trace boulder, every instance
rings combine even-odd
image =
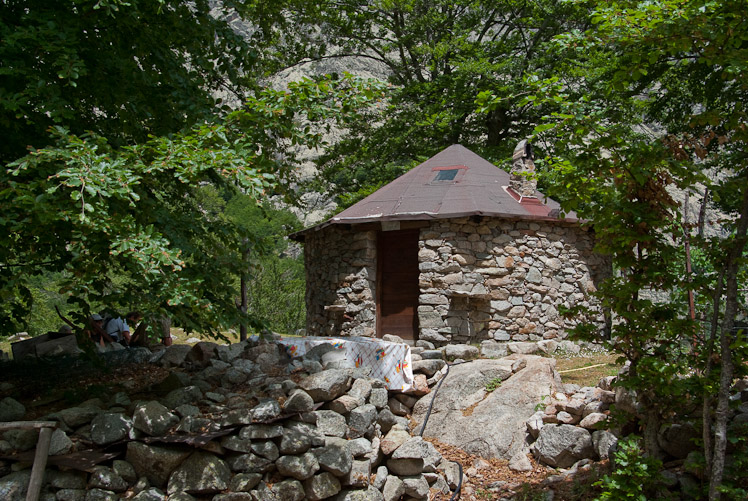
[[[523,472],[532,471],[533,467],[528,457],[526,452],[520,451],[513,457],[509,461],[508,467],[513,471]]]
[[[413,382],[413,389],[409,390],[407,393],[416,397],[419,397],[430,393],[430,389],[429,387],[427,378],[425,374],[415,374]]]
[[[161,402],[169,409],[175,409],[183,405],[192,404],[203,399],[203,393],[198,386],[188,386],[175,389],[168,393],[166,397]]]
[[[599,430],[592,433],[593,446],[597,456],[600,460],[609,459],[610,450],[617,442],[617,437],[611,432],[603,430]]]
[[[425,499],[428,495],[429,491],[429,487],[428,483],[423,475],[420,475],[412,477],[407,477],[403,478],[404,490],[406,495],[416,499]]]
[[[61,420],[70,428],[74,429],[89,423],[101,410],[96,407],[87,407],[82,406],[78,407],[75,407],[64,409],[49,416]]]
[[[605,423],[607,422],[608,416],[602,413],[590,413],[579,422],[579,426],[591,430],[595,430],[601,427]]]
[[[167,368],[179,366],[183,365],[186,357],[192,348],[192,346],[185,344],[175,344],[166,348],[163,355],[158,361],[160,365]]]
[[[287,413],[302,412],[308,412],[313,410],[314,406],[314,401],[310,395],[301,389],[293,389],[283,404],[283,411]]]
[[[130,499],[133,501],[166,501],[166,496],[163,492],[158,489],[154,487],[150,487],[136,494]]]
[[[524,447],[526,428],[526,423],[535,412],[535,406],[554,391],[560,380],[555,371],[555,360],[536,356],[521,356],[521,359],[479,360],[452,366],[437,395],[430,418],[423,436],[436,438],[444,443],[458,447],[469,453],[483,457],[509,460]],[[433,398],[430,394],[419,400],[413,409],[413,418],[420,427]],[[500,380],[502,384],[491,392],[486,392],[486,385]],[[525,367],[513,375],[513,366],[521,367],[524,362]],[[472,412],[464,412],[470,408]]]
[[[298,456],[283,456],[278,459],[275,464],[278,471],[281,475],[293,477],[298,480],[305,480],[311,477],[320,469],[320,465],[315,454],[309,452]]]
[[[121,476],[117,474],[109,467],[99,465],[94,467],[89,479],[88,484],[89,488],[97,488],[117,492],[123,492],[128,488],[128,484]]]
[[[197,366],[205,367],[209,364],[211,360],[218,357],[218,346],[215,342],[201,341],[192,346],[186,355],[185,362],[188,362]]]
[[[129,417],[121,413],[110,413],[98,414],[92,421],[91,426],[91,438],[96,445],[105,445],[129,438],[131,432],[133,428],[133,422]]]
[[[341,485],[338,479],[329,472],[323,472],[304,481],[303,487],[306,494],[306,499],[313,501],[322,500],[334,496],[341,490]]]
[[[240,438],[253,440],[255,439],[264,440],[281,437],[283,435],[284,429],[282,425],[268,424],[252,424],[241,429],[239,436]]]
[[[273,484],[270,489],[274,496],[272,499],[287,501],[301,501],[305,499],[305,491],[303,485],[297,480],[291,479],[287,479]],[[262,499],[267,499],[263,497]]]
[[[172,472],[190,455],[190,451],[181,449],[166,447],[148,445],[138,442],[128,442],[126,457],[127,461],[132,464],[138,476],[145,476],[151,484],[157,487],[165,487]]]
[[[445,358],[448,360],[455,360],[457,359],[470,360],[478,358],[480,355],[479,349],[477,347],[465,344],[448,344],[444,349]]]
[[[537,343],[525,342],[511,342],[507,344],[508,351],[511,353],[523,354],[528,355],[538,353],[540,350]]]
[[[262,457],[267,459],[271,462],[277,460],[280,455],[278,447],[273,441],[267,440],[269,441],[256,441],[252,443],[251,448],[252,452]]]
[[[386,480],[384,487],[382,491],[385,501],[396,501],[400,500],[405,493],[405,486],[403,481],[397,476],[389,475]]]
[[[506,343],[500,343],[496,341],[492,340],[486,340],[481,343],[481,349],[480,347],[481,355],[485,358],[501,358],[506,356],[508,352],[506,345]]]
[[[349,395],[343,395],[329,403],[329,408],[333,411],[340,414],[347,414],[357,407],[363,404],[363,400],[353,397]]]
[[[251,410],[252,417],[254,421],[269,421],[277,417],[281,414],[281,407],[275,399],[269,398],[260,400],[262,401]]]
[[[438,359],[426,359],[418,361],[414,361],[412,364],[412,369],[414,373],[420,373],[424,374],[429,377],[432,377],[435,373],[443,368],[446,364],[446,362],[440,358]]]
[[[174,414],[170,413],[168,409],[162,404],[156,401],[151,401],[136,406],[133,416],[133,426],[137,429],[151,436],[163,436],[168,430],[179,422],[179,418]]]
[[[527,420],[526,424],[528,433],[532,436],[533,439],[537,439],[538,436],[544,424],[543,419],[543,415],[545,414],[543,410],[538,410]]]
[[[663,425],[659,431],[658,436],[658,442],[664,451],[677,459],[685,459],[690,452],[697,449],[696,443],[701,437],[693,425],[687,423],[683,424],[677,424]]]
[[[201,495],[219,492],[228,488],[231,472],[226,462],[212,454],[203,452],[195,452],[176,469],[169,479],[167,492],[171,494],[182,492]]]
[[[52,456],[70,453],[73,447],[73,443],[66,433],[60,429],[55,429],[51,437],[50,446],[48,454]]]
[[[540,351],[547,354],[551,354],[555,352],[558,347],[558,343],[551,339],[544,340],[538,341],[537,345]]]
[[[11,473],[8,475],[0,478],[0,499],[7,501],[25,501],[31,472],[29,468],[25,470]]]
[[[544,463],[554,467],[567,468],[579,460],[594,457],[592,438],[589,432],[585,429],[570,425],[563,424],[559,425],[550,424],[544,426],[541,430],[539,436],[532,449],[536,457]]]
[[[299,386],[307,392],[315,402],[328,401],[333,400],[347,392],[352,383],[352,378],[348,369],[330,369],[308,376],[299,383]]]
[[[262,475],[258,473],[238,473],[232,477],[229,486],[229,490],[235,492],[249,492],[259,484],[262,478]]]
[[[330,410],[322,410],[313,412],[316,417],[317,429],[326,436],[337,437],[344,437],[348,431],[348,427],[344,416]]]
[[[408,406],[399,400],[393,397],[388,400],[389,409],[394,415],[401,416],[405,416],[410,414],[411,410]]]
[[[348,438],[353,439],[361,437],[368,433],[374,424],[378,416],[378,414],[375,406],[371,404],[366,404],[356,408],[351,411],[348,420]]]
[[[373,405],[379,410],[387,406],[388,396],[388,392],[386,388],[373,388],[371,393],[369,397],[369,402]]]
[[[354,380],[352,385],[349,391],[348,390],[348,395],[358,400],[365,402],[369,397],[372,391],[372,386],[370,382],[363,378],[359,378]]]
[[[421,360],[444,360],[444,354],[442,350],[432,349],[427,349],[420,353]]]
[[[308,451],[312,444],[312,438],[307,434],[295,429],[285,429],[279,448],[280,453],[286,455],[302,454]]]
[[[370,485],[363,489],[342,490],[334,499],[334,501],[382,501],[383,499],[382,493],[374,488],[374,487]]]
[[[381,441],[380,446],[383,453],[388,456],[392,453],[405,442],[411,438],[410,434],[403,428],[395,424]]]
[[[259,455],[252,453],[251,453],[228,457],[228,464],[232,471],[247,473],[264,473],[273,469],[273,461]]]
[[[437,465],[442,459],[441,455],[430,442],[424,440],[419,436],[414,436],[407,440],[399,447],[395,451],[392,455],[392,459],[396,460],[403,459],[422,459],[424,468],[423,471],[430,472],[435,472]]]
[[[353,458],[351,453],[347,446],[347,441],[342,439],[330,439],[324,447],[316,448],[311,451],[315,456],[319,464],[322,469],[329,472],[338,477],[346,475],[351,469]]]
[[[25,406],[24,406],[19,402],[11,397],[4,397],[0,402],[0,422],[15,421],[22,420],[26,412]]]
[[[112,491],[96,488],[92,488],[86,492],[85,501],[117,501],[121,498],[117,494]],[[120,345],[124,350],[124,346]]]

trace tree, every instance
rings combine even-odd
[[[25,155],[28,144],[38,148],[49,144],[48,127],[61,124],[77,136],[91,130],[106,138],[113,147],[146,140],[149,135],[161,136],[173,133],[212,117],[227,105],[215,95],[220,90],[225,99],[241,102],[248,93],[257,88],[255,74],[273,70],[270,58],[260,59],[260,55],[274,40],[272,27],[281,21],[282,2],[275,2],[275,9],[230,0],[223,2],[226,9],[238,9],[239,14],[254,24],[254,33],[248,40],[236,32],[227,21],[212,14],[210,2],[203,0],[187,3],[170,0],[151,2],[126,2],[118,0],[54,2],[9,0],[0,4],[0,59],[2,67],[0,86],[0,119],[5,135],[0,151],[0,161],[6,163]]]
[[[224,193],[245,193],[258,199],[266,191],[281,191],[290,180],[295,158],[287,153],[287,145],[320,146],[322,137],[312,126],[325,121],[350,119],[356,107],[380,95],[373,84],[348,77],[300,81],[284,91],[260,88],[253,70],[261,75],[278,59],[263,47],[278,36],[276,28],[285,21],[280,9],[230,2],[224,3],[250,18],[254,32],[248,41],[236,34],[225,20],[211,16],[208,1],[189,3],[163,1],[153,4],[109,1],[49,5],[45,2],[7,2],[2,5],[2,73],[0,118],[11,130],[1,152],[4,168],[0,176],[0,232],[0,323],[3,334],[23,327],[30,302],[29,279],[43,272],[61,272],[64,290],[85,314],[93,302],[102,301],[125,308],[136,303],[157,313],[168,313],[186,329],[211,330],[238,322],[229,277],[239,272],[239,244],[246,235],[230,220],[211,217],[202,204],[201,189],[209,185]],[[246,103],[232,112],[212,96],[220,88],[227,89]]]
[[[420,161],[457,142],[475,149],[491,160],[508,157],[519,138],[528,136],[543,111],[520,101],[526,89],[522,77],[527,71],[550,72],[555,61],[545,54],[544,45],[555,35],[573,27],[583,28],[588,21],[586,15],[572,3],[549,1],[532,2],[467,0],[455,1],[394,0],[384,1],[345,0],[319,3],[310,11],[295,11],[300,17],[299,26],[319,23],[320,42],[315,59],[353,57],[374,61],[387,70],[391,86],[388,107],[372,111],[368,120],[356,122],[342,142],[322,156],[320,164],[324,178],[335,186],[339,194],[354,193],[360,190],[362,195],[391,180]],[[473,105],[477,94],[489,88],[505,98],[486,114],[475,114]]]
[[[562,199],[564,208],[592,221],[599,236],[598,249],[611,255],[618,272],[601,290],[601,298],[617,315],[612,346],[632,361],[622,384],[635,391],[647,416],[644,423],[647,454],[658,455],[656,435],[660,422],[678,414],[694,413],[699,395],[703,398],[703,432],[710,500],[731,488],[724,481],[730,387],[734,376],[745,375],[746,344],[733,327],[741,299],[737,291],[745,256],[748,219],[748,170],[746,112],[748,32],[743,21],[744,3],[695,0],[646,2],[590,2],[595,27],[587,32],[570,32],[557,39],[558,54],[569,64],[556,78],[527,77],[536,90],[532,98],[560,106],[536,128],[537,140],[549,142],[545,175],[554,195]],[[690,235],[692,228],[681,223],[681,207],[672,194],[675,186],[687,194],[704,193],[704,185],[728,216],[724,222],[729,238]],[[688,240],[716,273],[706,278],[685,274],[683,244]],[[684,292],[691,290],[710,300],[707,328],[690,319]],[[499,99],[487,93],[481,96],[481,105],[490,110]],[[668,301],[652,300],[651,292],[664,294]],[[588,339],[596,337],[591,328],[578,333]]]

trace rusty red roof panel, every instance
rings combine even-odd
[[[477,215],[518,219],[545,220],[560,220],[557,215],[560,207],[556,201],[545,197],[540,192],[536,192],[536,198],[521,198],[509,189],[509,174],[461,145],[452,145],[393,181],[361,201],[314,228],[318,229],[331,224],[351,224],[380,221],[436,219]],[[563,220],[569,222],[579,221],[574,213],[569,213]],[[450,180],[438,180],[445,176],[454,178]],[[457,170],[440,176],[440,172]]]

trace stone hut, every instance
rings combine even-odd
[[[596,284],[609,273],[610,266],[603,257],[593,252],[594,234],[571,213],[559,216],[559,204],[537,192],[532,173],[534,168],[531,145],[523,140],[515,150],[511,175],[462,146],[454,144],[328,221],[292,235],[293,239],[304,243],[306,274],[307,335],[379,337],[391,333],[408,340],[427,340],[439,345],[451,343],[476,343],[484,340],[519,341],[563,338],[577,320],[561,317],[559,308],[579,305],[596,306],[590,293],[596,290]]]

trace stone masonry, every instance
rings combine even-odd
[[[566,329],[574,326],[577,321],[561,318],[558,307],[585,306],[595,308],[591,295],[606,269],[604,258],[592,252],[593,240],[590,234],[577,226],[520,221],[504,221],[496,219],[462,218],[436,221],[421,233],[419,256],[421,294],[418,307],[420,338],[439,344],[452,343],[473,343],[488,339],[500,341],[519,341],[564,338]]]
[[[338,336],[343,335],[373,337],[375,333],[376,309],[376,231],[355,232],[336,227],[331,227],[322,232],[314,232],[307,236],[305,248],[305,261],[307,284],[306,296],[307,314],[307,331],[309,335],[326,336]]]
[[[420,294],[418,308],[419,338],[440,345],[458,343],[474,343],[489,339],[500,341],[519,341],[562,338],[577,321],[563,318],[559,313],[559,307],[587,306],[596,309],[595,301],[591,294],[610,269],[605,258],[593,252],[593,235],[589,232],[573,224],[473,217],[432,220],[420,232],[418,257]],[[307,273],[307,334],[312,335],[341,335],[374,336],[376,331],[376,231],[358,232],[338,227],[329,227],[307,236],[305,250]],[[596,320],[603,324],[602,314],[598,314]]]

